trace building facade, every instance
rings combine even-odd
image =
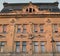
[[[0,14],[0,56],[60,56],[60,9],[58,7],[59,2],[58,4],[58,2],[50,3],[35,3],[29,2],[31,3],[3,3],[4,7],[1,11]]]

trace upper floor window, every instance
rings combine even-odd
[[[3,26],[1,23],[0,28],[0,32],[3,33],[7,33],[7,24],[3,24]]]
[[[6,33],[7,31],[7,25],[3,25],[3,33]]]
[[[17,25],[17,33],[21,33],[21,25]]]
[[[25,23],[23,26],[23,33],[27,33],[27,25]]]
[[[56,33],[58,32],[58,28],[57,24],[53,24],[53,32]]]
[[[0,42],[0,52],[4,52],[5,44],[5,42]]]
[[[20,42],[18,40],[16,43],[16,52],[20,52]]]
[[[43,33],[44,31],[44,24],[40,24],[40,32]]]
[[[36,24],[34,24],[33,30],[34,28],[34,33],[37,33],[38,31],[38,25]]]
[[[17,33],[27,33],[27,25],[25,24],[21,25],[20,23],[18,26],[17,24]]]

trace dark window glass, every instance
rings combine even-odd
[[[16,42],[16,52],[20,52],[20,42]]]
[[[32,12],[32,8],[29,8],[29,12],[31,13]]]
[[[22,52],[26,52],[26,42],[24,42],[26,41],[22,42]]]

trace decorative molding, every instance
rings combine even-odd
[[[0,15],[0,18],[16,18],[17,15],[17,18],[60,18],[60,14],[16,14],[18,15],[14,14],[9,14],[11,15],[7,14],[6,15],[2,14],[4,15]]]
[[[28,37],[26,35],[22,34],[16,37],[23,38]]]
[[[37,36],[41,37],[45,37],[46,36],[40,34]]]
[[[51,20],[49,19],[45,22],[50,23],[51,23]]]
[[[0,39],[1,38],[6,36],[0,35]]]
[[[30,34],[29,35],[29,39],[33,39],[35,36],[36,35]]]
[[[10,22],[11,23],[15,23],[16,20],[15,19],[11,19]]]

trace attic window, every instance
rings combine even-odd
[[[28,9],[25,10],[28,12]]]
[[[29,8],[29,12],[31,13],[32,12],[32,8]]]
[[[31,8],[29,8],[25,10],[27,11],[25,12],[33,13],[31,12],[35,12],[35,9]]]
[[[35,9],[33,9],[33,12],[35,12]]]

